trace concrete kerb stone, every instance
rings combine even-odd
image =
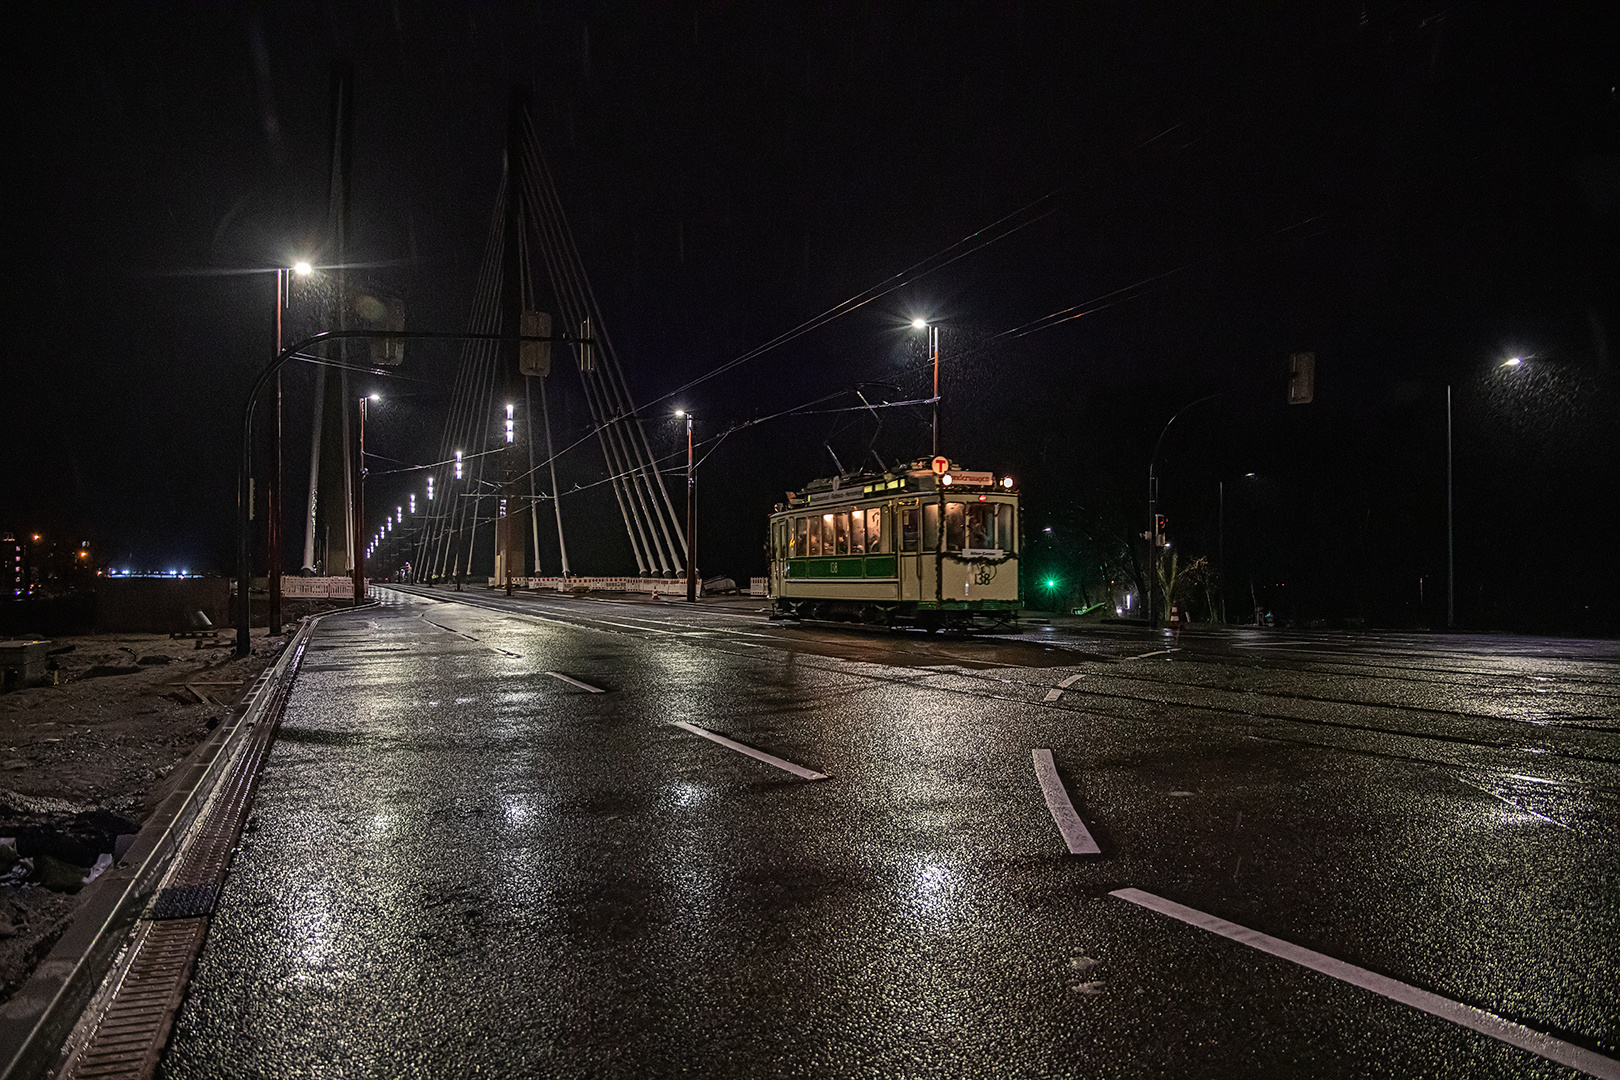
[[[248,745],[250,734],[258,724],[275,721],[316,624],[321,620],[376,605],[368,605],[305,618],[276,661],[261,674],[231,713],[230,720],[218,726],[181,767],[187,775],[144,825],[122,859],[90,885],[74,921],[16,995],[0,1009],[0,1080],[28,1080],[45,1075],[56,1063],[57,1052],[107,974],[160,881],[191,839],[191,830]]]

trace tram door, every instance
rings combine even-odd
[[[917,508],[920,512],[920,526],[916,549],[919,557],[915,561],[916,566],[917,598],[923,602],[937,599],[936,582],[939,561],[936,556],[940,539],[939,517],[940,507],[935,503],[930,503]]]

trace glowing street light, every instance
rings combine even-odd
[[[414,493],[409,494],[409,502],[410,512],[414,515],[416,512],[416,497]]]
[[[458,449],[455,453],[454,478],[458,480],[463,479],[463,452]]]
[[[506,408],[505,433],[505,440],[508,444],[515,442],[515,429],[514,406],[507,403]]]
[[[311,275],[313,271],[312,265],[306,261],[296,261],[293,266],[292,269],[295,274],[301,277],[307,277]]]
[[[426,497],[428,501],[432,501],[434,497],[433,484],[434,482],[431,476],[427,478],[427,486]]]

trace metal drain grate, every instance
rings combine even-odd
[[[189,980],[190,970],[207,931],[208,919],[199,917],[146,923],[139,934],[124,977],[90,1038],[81,1046],[58,1075],[58,1080],[118,1080],[150,1077],[166,1042]]]
[[[247,745],[186,845],[185,851],[145,910],[132,941],[98,1007],[101,1011],[56,1076],[57,1080],[148,1080],[154,1073],[187,990],[192,967],[203,946],[212,913],[257,784],[259,771],[271,748],[290,684],[290,679],[272,688],[266,717],[254,725]],[[251,704],[263,690],[269,671],[259,678],[246,700]]]

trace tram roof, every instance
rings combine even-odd
[[[934,472],[931,458],[919,460],[882,473],[868,471],[812,480],[797,491],[787,491],[787,502],[776,507],[778,511],[844,503],[906,491],[937,491],[943,482],[950,487],[982,493],[994,488],[1002,489],[996,493],[1015,494],[1017,490],[1009,477],[961,469],[955,462],[951,462],[943,477]]]

